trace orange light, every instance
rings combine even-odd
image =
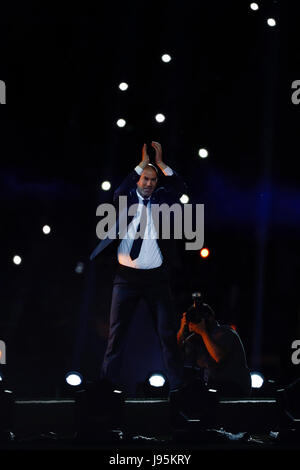
[[[201,257],[206,258],[208,257],[210,253],[208,249],[206,248],[202,248],[200,252]]]

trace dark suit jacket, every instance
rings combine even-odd
[[[179,199],[181,195],[187,191],[187,187],[179,175],[173,170],[173,175],[169,176],[162,175],[162,185],[158,186],[152,194],[151,199],[151,204],[161,204],[165,203],[169,205],[176,203],[180,203]],[[113,201],[118,210],[118,200],[120,196],[127,195],[127,208],[139,202],[138,197],[136,193],[137,183],[140,177],[134,169],[124,180],[114,193]],[[175,246],[172,237],[172,226],[170,240],[162,238],[159,230],[157,241],[162,253],[163,257],[165,263],[171,266],[174,265]],[[91,261],[108,246],[112,244],[116,245],[116,250],[120,242],[120,239],[112,239],[106,236],[106,238],[99,242],[90,257]],[[118,233],[119,225],[119,218],[123,215],[118,214],[116,225],[116,233]],[[128,226],[132,220],[134,216],[128,216],[125,214],[127,218]],[[161,221],[160,219],[159,227],[161,228]]]

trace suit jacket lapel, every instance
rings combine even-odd
[[[107,233],[105,238],[100,241],[90,256],[90,260],[92,260],[116,239],[115,234],[118,238],[123,237],[127,234],[125,233],[119,233],[119,229],[124,227],[128,228],[129,225],[134,217],[134,215],[128,217],[128,210],[129,206],[138,202],[138,197],[135,189],[129,192],[127,206],[118,214],[116,222],[113,226]]]

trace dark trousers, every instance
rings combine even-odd
[[[137,305],[141,298],[144,298],[149,307],[155,330],[159,338],[164,362],[169,382],[170,388],[173,389],[181,385],[183,381],[183,366],[177,345],[176,334],[177,330],[173,311],[169,283],[166,269],[162,267],[146,270],[139,270],[119,265],[114,281],[113,287],[110,316],[110,326],[108,342],[102,365],[101,377],[120,385],[120,376],[122,361],[122,355],[129,326]],[[142,330],[141,335],[146,334]]]

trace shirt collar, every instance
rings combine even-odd
[[[139,193],[137,189],[136,188],[136,192],[138,197],[140,201],[147,200],[149,200],[150,202],[151,196],[148,198],[143,198]]]

